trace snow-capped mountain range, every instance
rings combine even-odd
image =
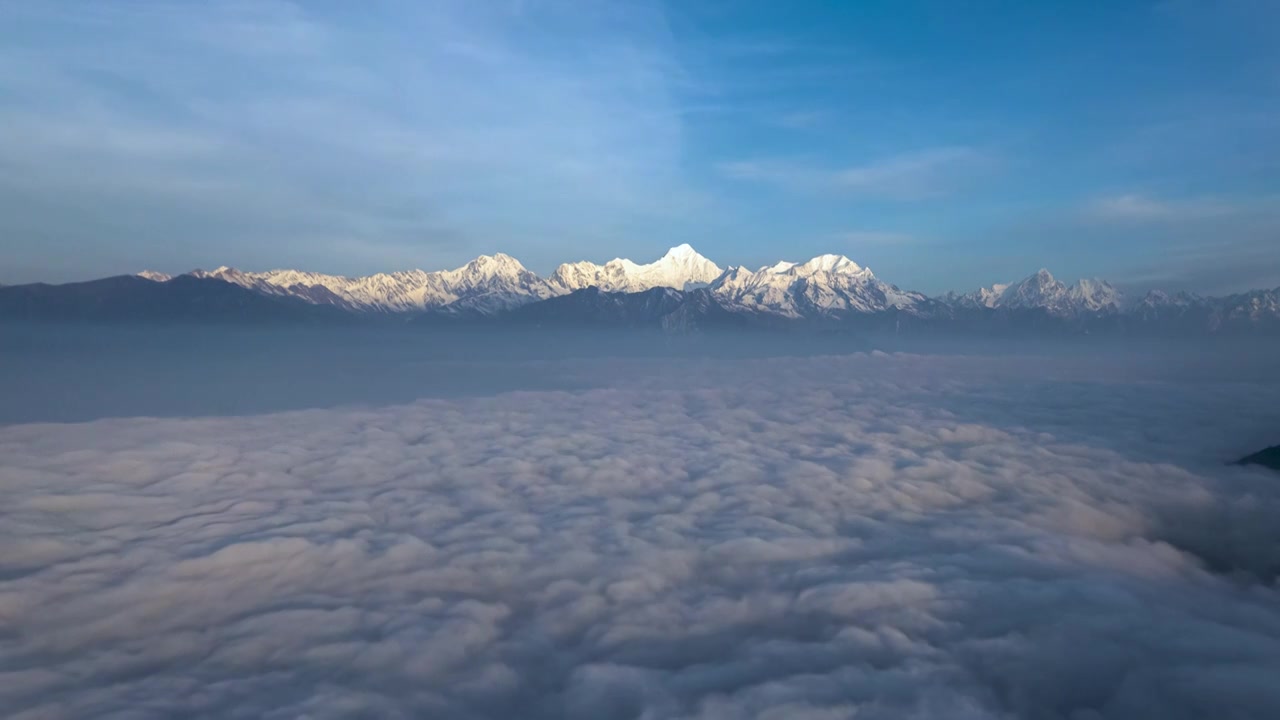
[[[590,288],[610,293],[639,293],[659,287],[682,291],[706,287],[723,306],[790,317],[876,312],[890,308],[910,308],[927,301],[924,295],[903,291],[876,278],[870,270],[840,255],[822,255],[803,263],[783,262],[753,270],[738,266],[724,270],[686,244],[673,247],[657,261],[642,265],[621,257],[600,265],[588,262],[563,263],[545,280],[506,254],[484,255],[458,269],[432,272],[417,270],[352,277],[288,270],[249,272],[223,266],[212,271],[196,270],[186,275],[226,281],[262,294],[293,297],[315,304],[335,305],[349,310],[386,312],[467,311],[494,314],[537,301]],[[139,276],[163,283],[171,276],[144,270]]]
[[[731,268],[710,284],[714,295],[724,306],[780,315],[793,318],[879,312],[890,308],[907,309],[928,301],[922,294],[903,291],[876,278],[869,268],[862,267],[845,257],[836,255],[822,255],[804,263],[782,262],[753,271],[740,267]]]
[[[223,266],[211,271],[197,270],[175,277],[151,271],[140,272],[134,281],[170,286],[181,278],[184,289],[202,281],[223,281],[259,297],[285,302],[296,311],[308,307],[349,316],[426,316],[548,323],[566,320],[688,328],[713,323],[792,323],[802,321],[880,327],[1065,327],[1085,331],[1154,327],[1215,332],[1263,327],[1280,330],[1280,288],[1215,298],[1183,293],[1152,292],[1132,299],[1104,280],[1084,279],[1066,285],[1044,269],[1020,281],[932,298],[894,286],[844,255],[822,255],[803,262],[780,262],[754,269],[738,266],[722,268],[687,245],[676,246],[654,262],[642,265],[620,257],[600,265],[589,262],[565,263],[545,279],[525,268],[517,259],[501,253],[481,256],[457,269],[438,271],[413,270],[349,277],[285,269],[253,273]],[[30,316],[34,303],[49,302],[51,285],[36,293],[26,292],[12,305]],[[73,307],[78,297],[59,301],[63,308]],[[18,288],[4,288],[3,292],[19,298]]]
[[[961,296],[952,296],[950,300],[965,305],[995,309],[999,308],[1026,309],[1040,308],[1056,315],[1069,315],[1081,312],[1106,312],[1122,310],[1125,300],[1124,295],[1107,281],[1093,279],[1082,279],[1071,285],[1067,285],[1056,279],[1044,268],[1033,275],[1013,284],[998,284]]]
[[[546,280],[525,268],[518,260],[506,254],[482,255],[458,269],[439,271],[412,270],[358,277],[348,277],[293,270],[248,272],[224,266],[211,271],[195,270],[186,275],[226,281],[263,294],[295,297],[314,304],[333,305],[354,311],[419,312],[432,310],[469,311],[490,314],[593,286],[609,292],[638,292],[657,287],[683,289],[707,285],[723,273],[720,268],[685,244],[672,249],[659,260],[642,266],[621,257],[602,265],[585,262],[563,264]],[[170,276],[152,271],[142,271],[138,276],[161,282],[169,280]]]
[[[212,271],[197,270],[188,274],[198,277],[219,279],[265,294],[295,297],[316,304],[335,305],[351,311],[410,312],[448,307],[458,310],[470,309],[488,313],[509,309],[557,294],[545,281],[508,255],[499,253],[491,256],[483,255],[457,269],[433,272],[414,270],[355,277],[338,276],[292,270],[276,270],[264,272],[246,272],[224,266]]]

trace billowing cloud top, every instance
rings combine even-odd
[[[876,356],[742,361],[582,361],[578,373],[629,377],[610,390],[517,393],[362,410],[323,410],[208,420],[115,419],[83,424],[10,426],[0,436],[0,705],[10,717],[901,718],[1113,718],[1270,717],[1280,711],[1280,601],[1275,584],[1280,484],[1266,471],[1221,465],[1276,421],[1278,387],[1261,383],[1135,383],[1099,364],[1050,363],[1020,360]]]

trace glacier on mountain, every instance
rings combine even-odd
[[[709,284],[722,274],[721,268],[698,253],[687,243],[671,248],[660,260],[644,265],[639,265],[628,259],[616,258],[600,266],[587,261],[561,264],[548,279],[548,284],[561,295],[589,287],[596,287],[605,292],[637,292],[662,287],[684,290]]]

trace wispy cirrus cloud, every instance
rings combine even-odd
[[[1128,190],[1079,199],[1047,211],[1029,213],[1010,225],[989,230],[987,235],[1010,248],[1021,248],[1033,240],[1039,247],[1025,259],[1071,276],[1102,276],[1138,293],[1147,289],[1182,290],[1218,295],[1280,285],[1280,265],[1272,260],[1280,237],[1280,195],[1261,193],[1226,195],[1163,195],[1147,191]],[[1101,256],[1108,266],[1071,265]]]
[[[834,174],[835,185],[843,191],[862,194],[882,195],[904,199],[917,199],[952,193],[959,188],[958,184],[992,168],[995,159],[987,153],[971,147],[954,146],[930,149],[898,155],[864,165],[844,168]]]
[[[793,111],[780,114],[771,118],[771,124],[791,130],[807,130],[817,128],[830,120],[829,113],[817,110]]]
[[[127,269],[140,262],[168,267],[172,257],[256,265],[301,264],[322,269],[338,260],[345,271],[448,265],[483,251],[504,250],[543,264],[562,259],[563,245],[587,246],[607,235],[679,215],[697,200],[682,171],[682,114],[673,88],[680,76],[660,6],[646,2],[577,11],[554,5],[387,2],[369,13],[370,25],[346,21],[338,11],[296,2],[84,5],[57,0],[0,5],[0,78],[9,97],[0,112],[0,188],[0,231],[23,238],[38,232],[70,247],[95,243]],[[19,249],[36,260],[45,246],[25,242]],[[539,241],[551,237],[562,244],[554,258]]]
[[[1124,193],[1097,198],[1086,205],[1083,211],[1086,218],[1103,221],[1134,223],[1148,223],[1171,222],[1228,216],[1240,209],[1229,203],[1211,198],[1195,198],[1167,199],[1140,193]]]
[[[1158,249],[1140,266],[1126,272],[1127,280],[1139,286],[1170,286],[1210,293],[1236,292],[1261,287],[1275,287],[1280,281],[1280,266],[1272,260],[1280,237],[1280,195],[1253,195],[1232,197],[1204,196],[1165,197],[1140,193],[1122,193],[1098,198],[1085,204],[1072,224],[1083,231],[1115,233],[1124,242],[1145,244]]]
[[[865,197],[905,201],[921,200],[943,196],[959,191],[967,181],[972,181],[992,171],[998,162],[989,152],[966,146],[945,146],[898,154],[857,165],[836,167],[786,160],[741,160],[722,163],[719,167],[721,174],[729,179],[767,183],[793,190],[813,192],[832,192]]]
[[[908,244],[920,240],[915,235],[903,232],[872,230],[851,230],[831,234],[829,237],[831,241],[850,247],[859,247]]]

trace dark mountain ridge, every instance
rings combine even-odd
[[[264,295],[221,280],[181,275],[163,283],[134,276],[117,276],[97,280],[59,285],[41,284],[0,287],[0,320],[35,322],[217,323],[288,323],[353,322],[353,314],[328,305],[313,305],[297,298]]]

